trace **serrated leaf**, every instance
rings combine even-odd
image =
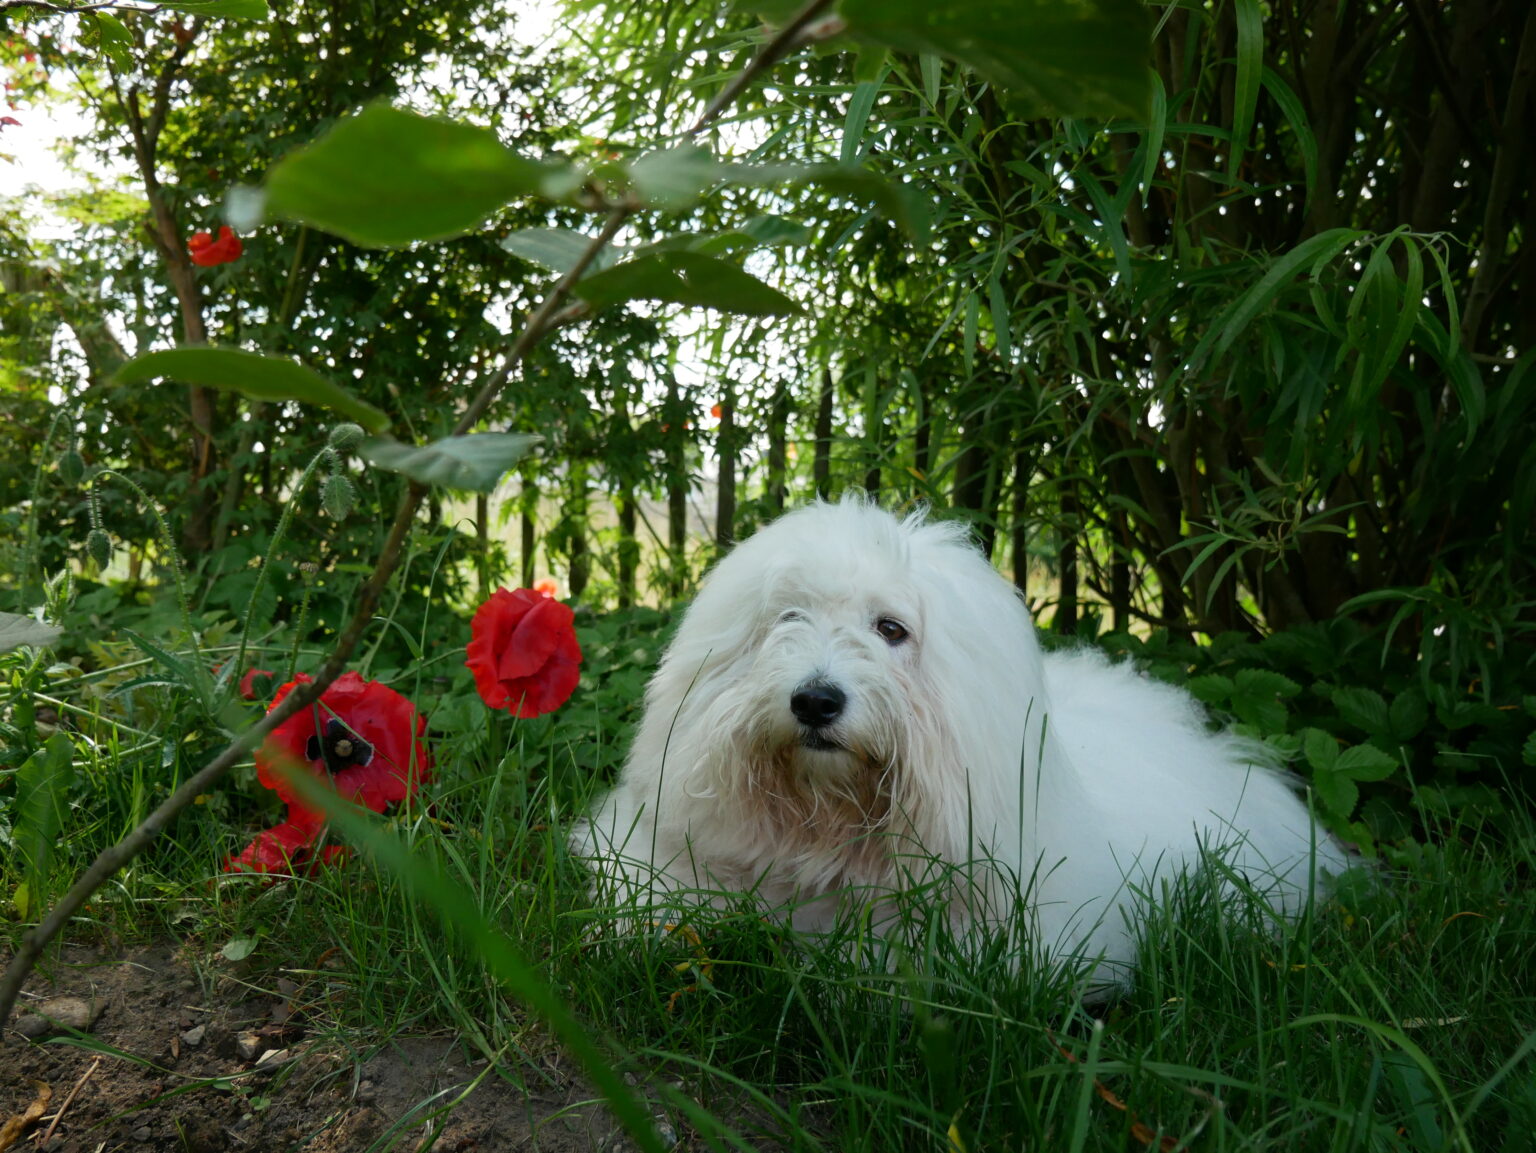
[[[1339,758],[1339,748],[1337,740],[1330,734],[1315,727],[1304,730],[1302,748],[1308,763],[1316,772],[1330,771]]]
[[[1383,780],[1391,776],[1399,767],[1397,760],[1388,754],[1371,745],[1358,745],[1341,752],[1335,763],[1333,771],[1346,775],[1355,780],[1371,782]]]
[[[1330,770],[1319,770],[1314,773],[1312,784],[1314,793],[1324,809],[1340,818],[1348,818],[1353,812],[1359,800],[1358,786],[1348,777]]]
[[[790,315],[799,309],[793,300],[727,261],[688,251],[652,251],[649,255],[633,259],[579,281],[574,292],[596,308],[634,300],[650,300],[709,308],[743,315],[764,316]]]
[[[480,433],[446,438],[421,446],[413,446],[382,438],[368,438],[357,447],[359,455],[376,466],[405,475],[424,484],[482,492],[492,492],[502,477],[542,438],[533,435],[502,433]]]
[[[1267,695],[1287,699],[1297,696],[1301,691],[1301,686],[1295,681],[1277,672],[1265,669],[1248,668],[1239,670],[1235,675],[1235,686],[1238,692],[1252,696]]]
[[[54,644],[63,633],[62,628],[38,621],[30,617],[0,611],[0,654],[21,646],[46,647]]]
[[[501,239],[500,244],[505,250],[546,270],[563,275],[573,268],[591,245],[592,238],[568,229],[538,227],[519,230]],[[591,271],[599,271],[614,264],[622,250],[610,245],[598,253],[591,266]]]
[[[1288,720],[1288,710],[1271,692],[1245,693],[1239,688],[1234,693],[1231,704],[1232,710],[1241,720],[1254,727],[1262,734],[1280,733],[1285,730]]]
[[[321,138],[283,158],[270,171],[265,185],[267,213],[312,225],[362,245],[388,247],[461,235],[476,228],[493,213],[513,200],[546,193],[547,182],[561,175],[556,166],[522,157],[503,146],[491,129],[417,114],[379,102],[338,123]]]
[[[1375,691],[1355,686],[1340,686],[1333,690],[1332,699],[1342,718],[1352,725],[1370,735],[1385,735],[1390,727],[1390,716],[1388,707],[1383,697]]]
[[[1390,706],[1389,715],[1390,734],[1394,741],[1403,742],[1411,740],[1421,732],[1428,719],[1428,708],[1423,694],[1416,689],[1409,689],[1397,695]]]
[[[1207,674],[1191,678],[1186,684],[1187,690],[1199,700],[1209,705],[1221,705],[1230,700],[1234,686],[1233,682],[1230,678],[1217,674]]]
[[[161,8],[187,14],[212,18],[264,21],[270,19],[270,10],[265,0],[172,0],[159,4]]]
[[[111,378],[114,384],[134,383],[167,376],[183,383],[230,390],[258,400],[290,400],[321,406],[346,416],[376,433],[388,427],[388,415],[308,368],[289,359],[232,349],[203,346],[189,346],[143,354],[124,363]]]
[[[1064,3],[1060,0],[953,0],[938,5],[929,0],[842,0],[837,9],[851,36],[908,52],[939,54],[955,60],[1006,89],[1022,113],[1033,116],[1103,117],[1128,115],[1144,119],[1150,98],[1150,27],[1146,8],[1137,0],[1097,0],[1093,3]]]

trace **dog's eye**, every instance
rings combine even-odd
[[[889,644],[893,646],[899,645],[908,639],[909,633],[906,627],[894,618],[882,617],[876,621],[875,627],[880,636]]]
[[[805,619],[803,614],[799,610],[790,609],[784,611],[779,618],[779,623],[788,623],[801,621]]]

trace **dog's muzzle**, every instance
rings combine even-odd
[[[804,728],[802,743],[810,749],[827,750],[841,747],[829,738],[825,732],[843,715],[847,701],[846,693],[836,685],[821,679],[803,684],[792,693],[790,700],[791,712]]]

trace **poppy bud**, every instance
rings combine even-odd
[[[96,564],[100,570],[105,570],[111,562],[113,551],[111,540],[109,535],[104,529],[96,528],[89,532],[86,542],[87,553]]]
[[[328,442],[331,447],[340,450],[350,449],[364,437],[364,430],[355,423],[345,422],[332,427],[329,434]]]
[[[60,455],[58,462],[58,472],[66,484],[76,487],[84,477],[85,467],[83,459],[79,452],[71,448]]]
[[[331,518],[339,521],[345,519],[355,504],[356,495],[354,486],[346,476],[338,473],[327,477],[322,492],[322,507]]]

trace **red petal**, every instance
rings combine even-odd
[[[294,864],[302,864],[319,833],[320,827],[304,818],[290,815],[290,819],[282,824],[259,833],[239,855],[229,858],[224,865],[225,871],[285,874],[292,875]]]
[[[254,683],[256,677],[274,678],[275,674],[268,670],[251,668],[241,678],[239,684],[239,691],[242,698],[246,700],[253,700],[258,699]]]

